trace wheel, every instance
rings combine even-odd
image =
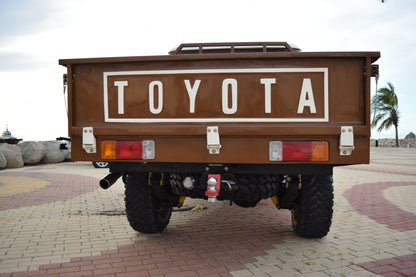
[[[232,199],[234,203],[241,207],[255,207],[260,200],[269,198],[277,194],[278,188],[276,176],[270,175],[235,175],[235,181],[238,188],[234,193],[233,191]]]
[[[143,173],[127,174],[123,179],[125,183],[125,202],[127,218],[132,228],[138,232],[147,233],[158,233],[164,230],[168,224],[172,213],[172,207],[165,204],[157,199],[153,194],[152,187],[149,185],[148,174]]]
[[[329,231],[331,225],[333,210],[333,202],[334,194],[333,196],[332,176],[302,176],[303,181],[301,190],[299,191],[299,195],[295,203],[294,207],[291,211],[292,215],[292,225],[295,233],[301,237],[312,238],[320,238],[326,236]]]
[[[107,168],[109,167],[109,163],[107,162],[92,162],[95,168]]]

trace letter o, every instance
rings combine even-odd
[[[149,108],[150,112],[154,114],[158,114],[162,111],[163,107],[163,83],[160,81],[153,81],[149,83]],[[155,86],[157,86],[158,98],[158,105],[159,106],[155,107],[154,98],[154,90]]]
[[[237,80],[235,79],[230,78],[228,79],[224,79],[222,85],[222,109],[224,114],[233,114],[237,112]],[[231,95],[232,93],[231,102],[231,107],[229,107],[228,98],[229,87],[231,84]]]

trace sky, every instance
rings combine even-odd
[[[408,0],[362,0],[258,0],[254,1],[238,0],[213,0],[207,1],[185,0],[119,0],[115,1],[99,0],[0,0],[0,133],[8,126],[14,136],[26,140],[53,140],[57,137],[68,135],[66,104],[63,92],[62,76],[66,71],[65,67],[58,65],[58,59],[70,58],[163,55],[181,43],[206,42],[232,42],[285,41],[294,44],[304,51],[381,51],[381,57],[378,61],[380,68],[379,88],[386,86],[388,81],[394,85],[399,101],[400,120],[399,131],[400,138],[411,132],[416,133],[416,89],[413,83],[416,77],[416,0]],[[394,128],[379,133],[372,129],[372,138],[394,138]],[[374,77],[372,83],[372,95],[376,94]]]

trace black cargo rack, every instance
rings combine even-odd
[[[185,43],[174,49],[169,52],[170,55],[187,54],[211,54],[228,53],[232,54],[237,53],[261,53],[284,52],[297,52],[301,51],[299,48],[286,42],[241,42],[237,43]]]

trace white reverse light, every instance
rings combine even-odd
[[[152,140],[143,140],[143,159],[155,159],[155,142]]]
[[[269,144],[269,160],[272,161],[282,161],[282,141],[270,141]]]

